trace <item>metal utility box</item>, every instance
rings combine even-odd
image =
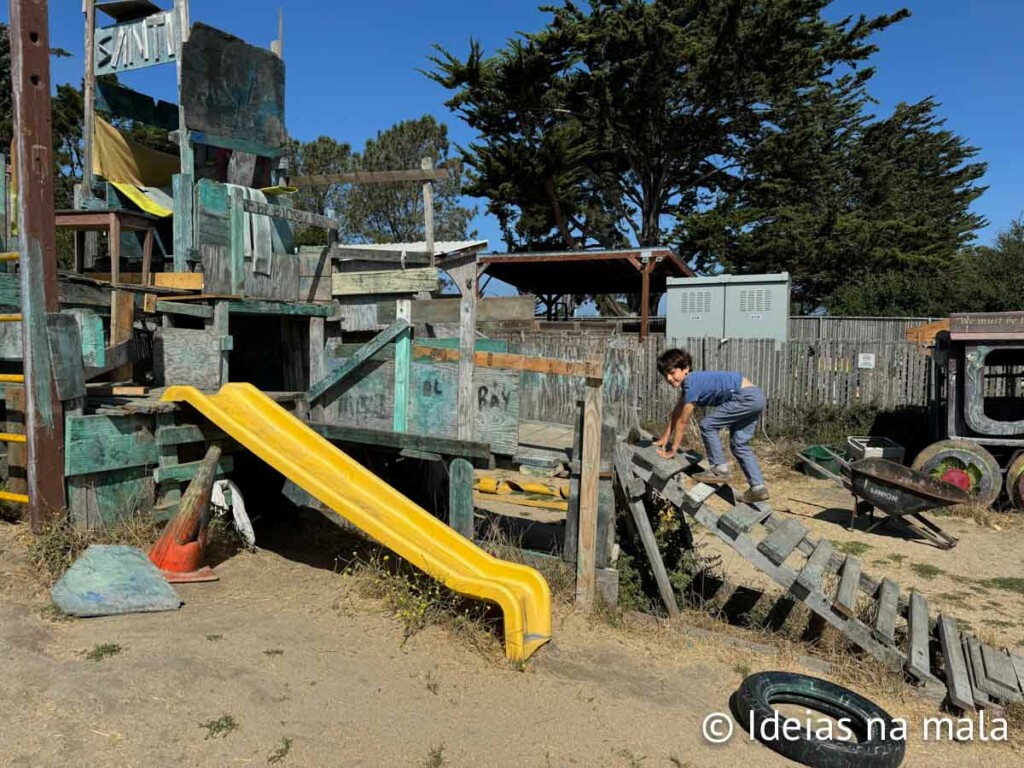
[[[785,273],[750,275],[720,275],[707,277],[667,278],[666,318],[666,339],[693,337],[734,338],[771,338],[779,342],[787,341],[790,295],[790,274]]]

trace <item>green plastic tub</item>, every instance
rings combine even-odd
[[[827,452],[825,446],[813,445],[800,452],[802,457],[812,460],[829,471],[838,476],[842,475],[840,463]],[[802,471],[808,476],[821,479],[832,479],[805,461],[802,465]],[[848,458],[845,450],[829,447],[833,452],[843,459]]]

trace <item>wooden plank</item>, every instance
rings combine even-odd
[[[231,299],[229,306],[229,313],[235,315],[278,315],[324,317],[330,317],[334,311],[332,307],[312,303],[272,301],[252,299],[239,300],[233,296],[208,296],[203,298],[222,298]]]
[[[577,561],[576,601],[588,609],[593,605],[595,590],[595,564],[599,469],[602,414],[602,387],[600,381],[588,380],[585,396],[581,466]]]
[[[213,307],[206,304],[200,304],[180,302],[164,301],[156,301],[156,311],[162,313],[196,317],[206,319],[212,319],[214,312]]]
[[[87,381],[120,368],[128,366],[148,356],[148,350],[134,337],[113,346],[105,348],[102,355],[103,365],[97,366],[86,366],[84,374]]]
[[[966,662],[971,688],[971,693],[976,706],[984,709],[992,707],[994,703],[988,692],[984,677],[977,639],[965,634],[961,638],[961,644]]]
[[[111,324],[110,341],[112,346],[131,340],[133,336],[134,314],[134,303],[132,294],[122,291],[112,291],[111,296]],[[130,380],[133,374],[131,365],[126,365],[113,371],[112,375],[115,380]]]
[[[797,520],[790,518],[785,521],[758,544],[757,549],[776,566],[781,565],[788,557],[807,533],[807,529]]]
[[[103,319],[95,313],[80,309],[62,310],[74,317],[78,325],[81,342],[81,355],[83,364],[90,367],[102,367],[105,363],[105,339],[103,325]]]
[[[762,511],[752,506],[740,503],[718,518],[717,527],[733,538],[746,533],[755,525],[761,522],[767,515]]]
[[[311,403],[321,396],[350,373],[355,370],[383,347],[408,328],[408,324],[404,319],[399,319],[364,345],[361,350],[330,372],[321,380],[312,385],[306,394],[307,401]]]
[[[213,318],[206,325],[207,329],[218,340],[220,353],[219,360],[219,387],[230,381],[229,371],[230,352],[233,348],[233,338],[229,335],[230,321],[227,301],[222,300],[215,302],[213,309]]]
[[[474,480],[472,463],[463,458],[454,458],[449,465],[449,525],[461,535],[472,541],[474,537],[473,507],[473,484]]]
[[[565,562],[575,564],[577,553],[579,522],[579,494],[580,486],[578,464],[576,470],[571,470],[570,483],[570,489],[563,542],[562,558]],[[577,404],[573,435],[572,456],[578,461],[582,455],[584,400],[578,400]]]
[[[928,679],[932,677],[930,662],[930,631],[927,599],[916,590],[912,590],[908,615],[908,668],[910,672],[920,679]]]
[[[1019,691],[1016,672],[1012,661],[1006,651],[997,649],[982,643],[980,648],[985,674],[988,680],[1006,688],[1009,695],[1013,696],[1017,695]]]
[[[1013,651],[1009,651],[1009,655],[1018,679],[1018,686],[1021,691],[1024,692],[1024,658]]]
[[[142,385],[131,385],[101,384],[90,384],[86,385],[86,390],[88,395],[98,397],[143,397],[149,394],[149,387]]]
[[[170,482],[180,483],[190,481],[203,466],[204,461],[193,461],[170,466],[158,467],[153,471],[154,482],[159,485]],[[231,472],[234,467],[232,455],[223,455],[218,464],[216,474],[219,477]]]
[[[600,462],[601,472],[598,485],[598,509],[595,564],[598,569],[606,568],[613,563],[613,553],[616,542],[615,520],[616,516],[616,498],[614,486],[614,460],[617,443],[617,437],[614,424],[609,421],[609,416],[606,411],[604,415],[605,420],[601,428],[601,449]]]
[[[821,587],[822,578],[833,551],[833,545],[828,539],[822,538],[817,543],[810,557],[806,561],[797,578],[797,583],[804,591],[808,593]]]
[[[411,314],[411,300],[405,299],[398,302],[398,319],[405,323],[406,327],[395,336],[394,399],[394,412],[393,429],[397,432],[407,432],[409,414],[411,350],[412,342],[411,328],[408,327]],[[459,434],[460,439],[468,439],[472,436]]]
[[[181,56],[181,104],[189,130],[227,137],[245,137],[247,141],[270,147],[282,147],[286,140],[284,112],[284,65],[282,60],[267,50],[253,46],[238,38],[199,22],[192,24],[187,41],[183,42]],[[203,142],[201,137],[192,137],[195,142]]]
[[[195,290],[202,291],[204,287],[204,274],[201,272],[183,272],[179,273],[167,272],[158,272],[153,274],[153,283],[155,286],[185,290]]]
[[[7,466],[8,472],[7,487],[9,491],[19,494],[25,494],[27,489],[27,444],[14,443],[7,446]],[[5,388],[5,407],[7,420],[5,430],[12,433],[25,434],[24,405],[25,401],[24,386],[8,385]]]
[[[306,425],[328,440],[396,449],[411,448],[444,456],[462,457],[475,460],[479,463],[485,463],[491,454],[488,446],[482,442],[466,441],[430,435],[410,434],[400,434],[389,431],[334,424],[319,423],[310,421]]]
[[[628,503],[633,521],[639,534],[663,602],[670,617],[677,618],[679,613],[674,591],[672,587],[653,531],[643,502],[636,498],[629,498]],[[628,499],[631,481],[635,479],[631,469],[631,451],[623,444],[618,444],[614,450],[614,461],[616,474],[620,484]]]
[[[483,323],[516,320],[533,321],[535,299],[531,296],[511,296],[509,297],[477,297],[476,318],[478,324]],[[436,298],[429,301],[417,301],[413,304],[412,321],[414,325],[429,324],[447,324],[454,325],[460,323],[460,310],[461,298]],[[377,315],[381,322],[390,322],[394,316],[394,301],[378,301],[377,306]]]
[[[425,171],[421,168],[404,170],[384,171],[363,171],[334,174],[301,176],[288,178],[288,185],[297,187],[316,186],[325,186],[341,184],[393,183],[403,181],[418,181],[441,180],[448,178],[452,169],[442,166]]]
[[[891,644],[895,644],[895,623],[898,612],[899,588],[898,584],[888,579],[883,579],[878,596],[875,616],[872,630],[875,637],[881,641]]]
[[[154,373],[158,386],[167,386],[175,384],[187,384],[206,391],[217,391],[221,382],[221,362],[222,351],[220,337],[205,330],[170,328],[159,328],[154,335]]]
[[[229,244],[228,248],[230,281],[228,289],[231,294],[243,295],[245,279],[245,215],[242,205],[243,201],[242,190],[237,187],[231,187],[228,192],[229,234]]]
[[[472,275],[468,280],[467,284],[459,286],[462,296],[460,301],[459,350],[457,401],[458,415],[457,419],[459,438],[466,439],[471,436],[475,422],[476,403],[473,394],[473,381],[476,331],[476,283],[474,266]]]
[[[87,416],[69,416],[66,421],[67,436],[64,461],[64,474],[68,477],[157,464],[159,457],[159,451],[148,420],[140,416],[123,416],[91,415]]]
[[[472,396],[474,400],[474,424],[470,438],[490,445],[492,452],[512,456],[517,451],[519,442],[520,401],[519,397],[520,385],[518,372],[510,370],[483,369],[475,371]]]
[[[485,352],[475,352],[474,357],[475,367],[503,368],[541,373],[583,377],[599,381],[603,379],[603,364],[599,361],[572,361],[534,357],[522,355]],[[413,349],[414,356],[441,362],[459,360],[460,354],[457,350],[432,348],[416,345]]]
[[[59,310],[55,232],[52,121],[47,4],[30,0],[11,0],[9,26],[11,91],[13,95],[14,151],[14,175],[18,181],[18,211],[14,214],[19,224],[21,305],[24,322],[25,429],[27,434],[29,518],[32,531],[38,533],[65,505],[64,479],[55,468],[60,467],[64,438],[64,413],[52,377],[45,315]]]
[[[52,370],[58,397],[65,402],[84,397],[86,393],[80,331],[75,317],[61,313],[47,313],[46,317],[48,345],[53,366]]]
[[[938,620],[939,636],[944,657],[945,677],[950,702],[964,711],[973,711],[975,707],[967,664],[962,648],[960,634],[954,619],[941,614]]]
[[[154,486],[150,471],[142,466],[90,475],[75,476],[67,478],[70,511],[73,524],[80,529],[92,529],[105,525],[113,524],[143,509],[152,508],[154,496]]]
[[[399,270],[388,270],[336,273],[332,277],[332,296],[339,296],[375,294],[410,294],[423,291],[430,292],[438,289],[438,271],[432,267],[424,267]]]
[[[156,441],[158,446],[162,447],[193,443],[203,443],[227,439],[227,435],[221,430],[207,424],[197,425],[188,424],[182,425],[174,425],[170,421],[168,426],[159,426],[156,432]]]
[[[834,605],[839,613],[848,617],[856,616],[856,603],[861,577],[861,563],[858,558],[848,554],[843,562],[840,582]]]
[[[329,230],[338,230],[342,227],[339,221],[320,214],[280,206],[275,204],[261,202],[253,200],[243,200],[243,206],[244,212],[267,216],[310,227],[317,227]]]

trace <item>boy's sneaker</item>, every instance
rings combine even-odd
[[[722,472],[712,469],[702,472],[693,474],[691,477],[694,481],[709,484],[723,484],[731,482],[732,476],[730,472]]]
[[[769,497],[769,493],[766,486],[761,486],[755,489],[751,488],[749,489],[741,495],[739,499],[742,503],[751,504],[758,502],[766,501]]]

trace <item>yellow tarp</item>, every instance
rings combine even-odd
[[[180,171],[180,157],[146,147],[126,137],[97,115],[93,137],[93,173],[110,182],[119,182],[138,186],[167,187],[171,185],[172,175]]]
[[[147,195],[143,189],[131,183],[112,181],[111,184],[119,191],[127,197],[143,211],[152,215],[163,218],[173,215],[173,210],[160,204]]]

